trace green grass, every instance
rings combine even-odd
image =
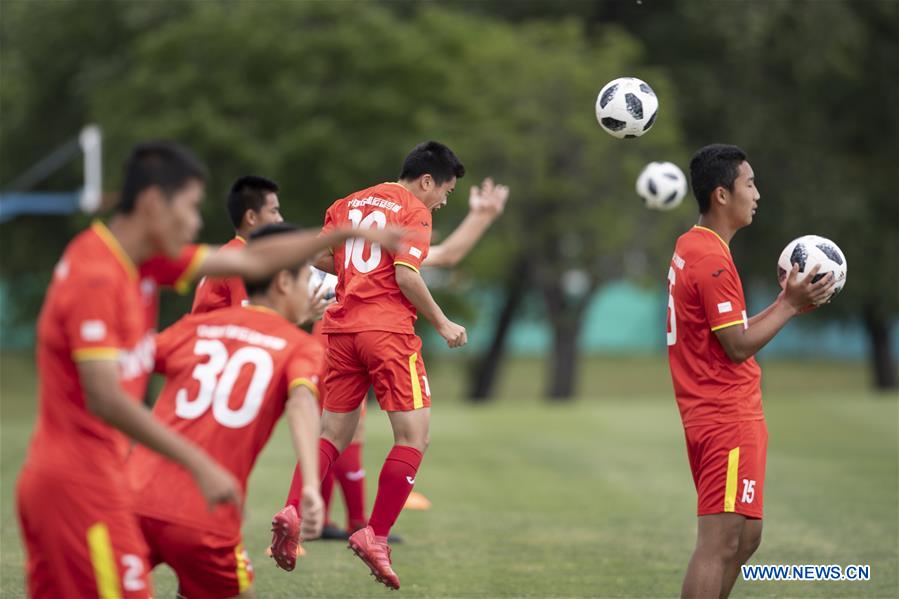
[[[461,401],[465,374],[458,363],[429,364],[436,403],[433,414],[432,445],[415,485],[435,503],[432,511],[403,513],[395,530],[408,541],[394,548],[394,562],[407,597],[676,597],[695,536],[695,496],[685,454],[683,436],[663,359],[592,359],[585,362],[577,401],[553,405],[535,399],[544,384],[539,361],[517,360],[504,372],[498,400],[479,407]],[[899,520],[898,440],[899,410],[896,397],[865,393],[866,374],[862,365],[807,363],[764,364],[769,433],[765,534],[754,563],[871,564],[872,581],[857,583],[737,583],[734,597],[896,597],[899,586],[897,555]],[[251,482],[244,534],[256,572],[256,591],[260,597],[316,596],[329,597],[382,596],[388,591],[373,583],[366,570],[340,543],[319,542],[307,544],[308,553],[294,573],[279,572],[265,555],[270,515],[281,506],[293,463],[285,429],[280,426],[258,463]],[[0,557],[0,597],[23,597],[22,556],[12,500],[15,481],[33,421],[34,385],[30,356],[6,355],[0,361],[0,406],[2,421],[2,543]],[[369,416],[365,457],[371,493],[390,438],[386,418],[374,409]],[[173,597],[176,582],[168,570],[160,567],[155,574],[157,597]]]

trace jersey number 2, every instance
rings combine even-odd
[[[253,421],[258,414],[273,373],[273,362],[270,354],[261,348],[249,346],[242,347],[229,356],[226,348],[222,342],[214,340],[199,339],[194,348],[194,354],[198,356],[208,356],[208,361],[196,365],[192,373],[193,378],[199,382],[200,388],[196,398],[190,400],[187,389],[182,388],[177,391],[175,399],[175,414],[181,418],[188,419],[200,418],[211,406],[213,416],[218,423],[229,428],[241,428]],[[233,410],[229,404],[229,399],[235,383],[245,365],[253,365],[253,373],[243,402],[239,408]]]
[[[348,238],[345,243],[345,268],[349,268],[350,262],[359,273],[367,273],[377,268],[381,261],[381,245],[376,243],[371,245],[368,260],[363,257],[366,241],[356,238]],[[375,210],[363,218],[362,210],[356,209],[351,209],[348,215],[354,229],[370,229],[374,227],[385,229],[387,222],[387,217],[383,212]]]

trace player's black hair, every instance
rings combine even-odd
[[[194,179],[205,184],[208,178],[208,172],[205,166],[195,154],[187,148],[171,141],[152,141],[138,144],[133,149],[125,164],[124,180],[120,198],[116,209],[119,213],[130,214],[134,210],[137,199],[141,192],[156,185],[168,199]]]
[[[271,236],[296,232],[300,229],[295,225],[285,222],[268,224],[251,233],[249,237],[249,243]],[[248,296],[264,293],[272,283],[277,273],[265,279],[252,281],[245,278],[244,281],[246,291]],[[294,277],[298,275],[303,263],[292,269],[287,269]]]
[[[689,166],[691,185],[699,206],[699,213],[704,214],[709,211],[711,202],[710,196],[716,188],[721,187],[733,191],[734,182],[738,175],[740,164],[748,159],[745,152],[737,146],[724,144],[712,144],[699,149],[692,158]]]
[[[456,156],[447,146],[436,141],[429,141],[416,145],[405,158],[399,177],[400,180],[413,181],[426,174],[430,174],[436,184],[441,185],[454,177],[461,178],[465,175],[465,168]]]
[[[239,228],[246,211],[251,210],[257,212],[264,206],[266,197],[270,193],[276,193],[280,190],[276,182],[259,176],[247,175],[239,178],[233,183],[227,198],[227,210],[232,223],[235,229]]]

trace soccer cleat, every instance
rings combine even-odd
[[[287,571],[292,571],[295,567],[297,557],[303,554],[299,539],[300,525],[300,520],[296,510],[292,505],[287,505],[272,518],[272,540],[269,553],[279,567]]]
[[[357,531],[350,536],[348,546],[370,569],[372,574],[377,581],[392,589],[396,590],[400,589],[400,582],[398,577],[391,567],[391,550],[387,543],[377,539],[372,528],[368,526]]]
[[[409,495],[404,505],[403,509],[414,510],[429,510],[432,506],[431,502],[423,494],[413,491]]]

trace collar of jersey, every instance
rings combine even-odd
[[[403,185],[401,183],[390,181],[384,182],[384,184],[394,185],[400,187],[416,200],[419,203],[426,208],[428,207],[414,194]]]
[[[729,254],[729,246],[718,233],[711,229],[700,225],[694,225],[694,228],[709,232],[713,234],[721,243],[728,252]]]
[[[99,220],[94,220],[91,226],[92,230],[96,233],[119,262],[131,279],[137,280],[138,276],[137,268],[131,259],[126,253],[118,241],[105,224]]]
[[[247,244],[247,240],[242,236],[236,233],[235,238],[236,239],[240,241],[244,244],[246,245]]]
[[[280,317],[281,315],[276,311],[268,307],[260,305],[250,304],[246,304],[248,305],[243,306],[244,308],[261,312],[265,313],[269,313]]]

